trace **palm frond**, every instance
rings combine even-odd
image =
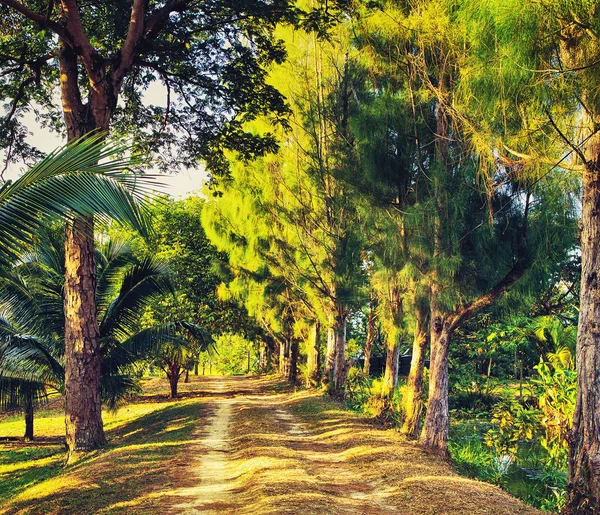
[[[148,257],[137,264],[127,268],[121,279],[119,294],[110,304],[104,313],[100,322],[100,331],[101,337],[113,336],[120,340],[132,334],[137,328],[140,314],[150,301],[160,295],[174,292],[166,274],[167,268],[166,263]]]
[[[117,157],[127,150],[126,146],[102,142],[102,134],[74,142],[56,150],[14,182],[6,182],[0,190],[0,261],[6,263],[15,258],[25,249],[26,243],[31,241],[33,235],[46,227],[57,217],[69,216],[74,213],[85,216],[97,215],[130,225],[146,236],[150,231],[144,215],[145,208],[141,200],[150,183],[149,177],[128,172],[136,161]]]

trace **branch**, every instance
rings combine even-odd
[[[150,16],[146,25],[146,29],[144,37],[144,41],[153,41],[159,33],[166,23],[171,13],[176,12],[182,12],[188,8],[192,0],[171,0],[162,7],[156,11]]]
[[[144,27],[144,20],[147,4],[146,0],[133,0],[133,3],[128,31],[126,39],[120,51],[121,60],[119,66],[114,75],[115,83],[120,83],[133,64],[135,49],[141,38]]]
[[[554,120],[551,115],[550,111],[547,108],[546,113],[551,125],[555,130],[563,141],[578,155],[585,167],[587,167],[588,162],[581,148],[571,142],[564,134],[556,124]]]
[[[26,88],[36,80],[33,76],[24,81],[20,84],[12,104],[11,109],[5,121],[5,126],[7,127],[17,110],[18,104],[23,97],[25,93]]]
[[[491,289],[485,294],[463,307],[458,309],[449,317],[450,327],[452,331],[459,327],[463,322],[472,316],[477,312],[490,306],[501,296],[506,292],[519,280],[520,280],[528,269],[527,248],[528,219],[530,204],[530,191],[526,192],[526,203],[523,218],[522,228],[518,236],[518,256],[516,261],[509,272]]]
[[[50,20],[45,16],[30,9],[16,0],[0,0],[0,5],[4,5],[15,10],[30,20],[53,32],[67,41],[67,42],[72,43],[73,39],[63,26]]]
[[[94,61],[94,57],[96,51],[91,44],[86,34],[80,17],[78,8],[75,0],[62,0],[62,7],[65,13],[67,22],[67,27],[71,36],[71,40],[75,49],[77,54],[81,56],[86,68],[88,76],[93,85],[101,81],[102,77],[96,68]],[[12,0],[0,0],[1,1],[14,1]]]

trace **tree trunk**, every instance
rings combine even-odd
[[[75,461],[80,454],[102,446],[105,442],[101,412],[101,358],[95,296],[96,280],[94,230],[94,218],[77,217],[66,227],[64,308],[65,316],[65,408],[67,456],[67,463]],[[113,89],[107,76],[91,89],[87,105],[83,105],[79,84],[78,57],[66,42],[59,38],[59,63],[62,107],[69,142],[96,130],[108,131],[112,112],[117,103],[118,88]]]
[[[197,376],[199,375],[199,365],[198,361],[195,361],[194,364],[194,375]]]
[[[288,338],[284,338],[279,341],[280,348],[279,357],[279,374],[285,378],[289,378],[290,358],[290,341]]]
[[[190,369],[186,368],[185,373],[184,383],[189,383],[189,370]]]
[[[65,324],[65,392],[66,440],[68,451],[68,462],[74,461],[79,453],[90,451],[103,445],[105,441],[101,411],[101,360],[95,298],[96,276],[95,254],[93,234],[93,219],[89,218],[84,219],[78,218],[67,226],[65,248],[65,277],[64,300]]]
[[[448,456],[447,452],[449,421],[448,390],[448,353],[452,334],[452,330],[443,316],[437,313],[431,324],[431,348],[428,404],[423,431],[419,442],[444,456]]]
[[[25,406],[25,430],[24,439],[27,441],[32,441],[34,438],[34,411],[33,396],[31,392],[27,396],[27,400]]]
[[[393,337],[393,341],[388,342],[388,346],[386,356],[386,363],[383,381],[382,384],[381,394],[382,398],[390,399],[393,395],[394,390],[397,386],[398,380],[399,356],[400,350],[400,344],[398,336],[394,335]]]
[[[366,344],[365,342],[363,371],[364,375],[368,377],[370,373],[370,363],[373,345],[376,337],[376,317],[374,308],[371,302],[368,316],[367,327]]]
[[[295,384],[297,379],[297,368],[299,352],[299,343],[297,339],[292,337],[289,341],[286,371],[286,378],[291,384]]]
[[[415,307],[416,322],[412,350],[411,366],[404,395],[404,405],[405,417],[401,432],[411,439],[417,439],[419,435],[424,404],[423,399],[423,393],[424,380],[423,382],[425,354],[428,340],[427,335],[426,309]]]
[[[570,514],[596,514],[600,512],[600,285],[599,279],[600,261],[600,134],[591,138],[587,148],[588,164],[583,175],[581,237],[581,282],[579,319],[576,358],[577,368],[577,398],[574,416],[573,426],[568,436],[569,446],[569,482],[567,488],[568,495],[566,513]]]
[[[335,373],[336,356],[335,355],[336,350],[335,331],[334,327],[335,323],[335,317],[332,313],[329,318],[329,325],[327,331],[327,343],[325,357],[325,361],[323,383],[328,389],[332,383]]]
[[[307,382],[306,384],[308,388],[317,388],[320,381],[320,369],[321,365],[320,363],[321,359],[320,352],[320,323],[316,320],[311,327],[307,344]]]
[[[347,365],[346,354],[346,329],[347,315],[344,313],[335,315],[333,324],[328,331],[328,349],[327,364],[329,365],[327,386],[328,392],[332,397],[343,398],[347,375],[344,371]]]
[[[169,381],[170,387],[170,398],[176,398],[178,393],[178,384],[180,377],[180,370],[181,368],[179,364],[175,363],[176,364],[170,364],[168,368],[167,377]]]

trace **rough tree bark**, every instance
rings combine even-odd
[[[105,441],[101,411],[101,358],[95,296],[96,276],[95,253],[93,235],[93,219],[77,219],[67,226],[65,246],[65,276],[64,299],[65,327],[65,393],[66,439],[69,462],[75,460],[80,453],[89,451],[103,445]]]
[[[600,133],[595,133],[586,144],[586,165],[583,176],[581,232],[581,283],[579,320],[576,355],[577,371],[577,397],[573,425],[568,437],[569,445],[569,482],[567,488],[568,495],[566,513],[570,515],[600,514],[600,276]]]
[[[312,325],[309,331],[309,336],[307,344],[307,373],[306,384],[308,388],[317,388],[320,382],[321,368],[320,336],[320,323],[316,320]]]
[[[25,431],[24,438],[26,441],[30,441],[34,440],[34,409],[33,394],[28,392],[27,400],[25,404]]]
[[[415,306],[415,314],[416,320],[412,350],[411,366],[404,394],[404,406],[405,416],[401,432],[411,439],[417,439],[420,431],[424,405],[423,398],[424,380],[423,382],[425,354],[428,341],[427,310],[423,307],[419,306]]]
[[[439,304],[440,286],[436,284],[432,288],[432,298],[431,307],[432,311],[431,330],[431,344],[428,407],[420,442],[443,456],[448,456],[447,446],[449,423],[448,390],[448,359],[449,347],[453,328],[444,316]]]

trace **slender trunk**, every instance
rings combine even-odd
[[[329,370],[328,379],[328,391],[331,396],[341,398],[344,396],[345,385],[347,376],[346,343],[346,329],[347,315],[344,313],[335,315],[333,326],[329,328],[328,335],[328,353],[331,346],[331,356],[328,356],[328,361],[332,362]]]
[[[199,365],[198,361],[195,361],[194,364],[194,375],[197,376],[199,375]]]
[[[323,383],[329,388],[333,381],[335,374],[336,354],[335,325],[335,317],[332,313],[329,318],[329,324],[327,332],[327,342],[325,358],[325,362]]]
[[[363,372],[365,376],[369,376],[370,372],[370,363],[373,345],[376,337],[376,317],[374,308],[371,302],[368,316],[367,327],[366,344],[365,342],[364,357]]]
[[[574,416],[573,426],[568,436],[569,446],[569,482],[567,488],[568,495],[566,513],[571,514],[596,514],[600,512],[600,320],[600,282],[599,278],[600,260],[600,135],[595,135],[587,146],[588,164],[583,175],[581,239],[581,282],[579,319],[576,358],[577,368],[577,398]]]
[[[68,225],[66,233],[65,252],[65,276],[64,299],[65,327],[65,393],[66,439],[69,462],[74,461],[79,453],[90,451],[103,445],[105,441],[101,411],[101,359],[95,297],[96,277],[93,219],[89,218],[84,219],[78,218]]]
[[[286,376],[287,380],[292,384],[295,384],[297,379],[297,368],[299,352],[299,341],[295,338],[290,338],[288,349]]]
[[[32,441],[34,438],[34,411],[33,396],[30,391],[27,396],[27,400],[25,406],[25,430],[24,439],[27,441]]]
[[[431,350],[428,406],[420,443],[447,457],[448,452],[447,448],[449,423],[448,388],[448,353],[452,334],[452,330],[442,315],[438,311],[432,321],[431,328]]]
[[[312,326],[309,333],[309,338],[307,344],[307,388],[316,388],[320,381],[320,323],[316,320]]]
[[[280,348],[279,357],[279,374],[285,378],[289,378],[290,362],[290,338],[285,337],[279,341]]]
[[[386,362],[384,375],[382,384],[381,397],[389,399],[393,396],[394,391],[397,386],[398,380],[399,354],[400,354],[400,342],[398,336],[394,335],[391,342],[389,340],[386,356]]]
[[[427,334],[427,320],[426,310],[417,306],[415,309],[416,320],[412,350],[411,366],[407,381],[404,397],[404,405],[405,417],[401,432],[411,439],[417,439],[419,435],[424,404],[423,394],[424,380],[423,382],[425,354],[428,341]]]
[[[266,373],[268,369],[267,356],[267,345],[265,341],[260,341],[259,346],[259,371],[261,374]]]
[[[190,369],[186,368],[185,373],[184,383],[189,383],[189,370]]]

